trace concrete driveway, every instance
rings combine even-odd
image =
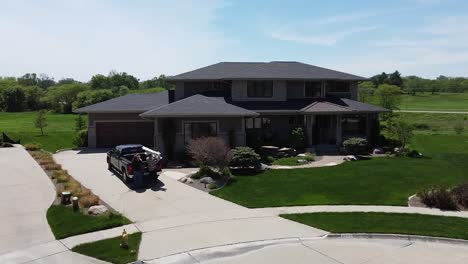
[[[21,147],[13,148],[0,148],[0,166],[1,170],[0,193],[0,255],[10,251],[21,249],[37,244],[55,240],[46,219],[46,211],[53,202],[55,195],[55,189],[48,177],[32,157]]]

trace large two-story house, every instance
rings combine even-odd
[[[141,143],[164,152],[167,144],[177,153],[183,153],[188,142],[196,137],[217,136],[224,138],[229,145],[234,146],[269,144],[280,146],[290,146],[291,130],[297,127],[303,128],[307,147],[312,148],[323,146],[338,146],[348,137],[365,137],[373,144],[379,132],[378,114],[388,110],[358,101],[358,82],[367,78],[297,62],[276,61],[278,62],[223,62],[170,77],[169,81],[175,85],[176,89],[154,94],[130,94],[78,109],[74,112],[88,114],[88,147],[108,147],[125,143]]]

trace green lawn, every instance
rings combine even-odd
[[[399,109],[406,110],[431,110],[464,111],[468,111],[468,93],[441,93],[433,95],[429,93],[419,93],[415,95],[408,95],[406,94],[402,96],[402,102]],[[371,103],[377,103],[376,98],[372,98]]]
[[[139,247],[141,240],[142,233],[135,233],[128,236],[129,240],[129,246],[127,249],[120,247],[120,237],[117,237],[98,241],[79,245],[72,248],[72,251],[98,259],[112,263],[119,264],[124,264],[134,262],[137,260]]]
[[[161,87],[154,87],[156,88],[141,89],[133,90],[129,90],[129,93],[132,94],[139,94],[156,93],[161,92],[167,90]]]
[[[48,113],[46,117],[48,125],[44,130],[46,136],[41,136],[40,129],[34,127],[34,123],[37,113],[35,112],[8,113],[4,112],[0,112],[0,133],[5,132],[10,137],[16,140],[20,139],[22,144],[29,143],[40,143],[45,150],[52,152],[61,149],[74,147],[72,142],[75,135],[75,121],[76,115],[70,114],[62,114]],[[87,116],[83,116],[86,124],[87,120]]]
[[[121,215],[109,214],[98,216],[85,215],[79,212],[75,212],[69,207],[53,205],[47,210],[47,219],[54,235],[57,239],[61,239],[72,236],[111,228],[132,223],[128,219]]]
[[[281,215],[282,217],[311,226],[333,233],[374,233],[397,234],[420,235],[427,236],[463,239],[468,240],[468,219],[456,217],[449,217],[414,214],[380,213],[367,213],[353,212],[351,213],[311,213],[299,214]]]
[[[468,180],[468,136],[426,135],[417,135],[412,142],[412,147],[422,152],[428,158],[377,158],[355,162],[347,162],[338,166],[302,169],[278,170],[271,170],[252,176],[244,176],[238,175],[232,183],[220,190],[212,192],[212,194],[225,199],[251,208],[302,205],[345,205],[349,204],[362,205],[406,205],[409,196],[424,188],[437,184],[451,185]]]

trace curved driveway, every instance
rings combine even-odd
[[[0,255],[10,251],[22,249],[30,246],[55,240],[46,219],[46,211],[53,202],[55,195],[55,190],[53,185],[48,177],[41,168],[23,147],[16,147],[14,148],[0,148],[0,166],[1,170],[0,191]]]

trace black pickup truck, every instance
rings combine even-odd
[[[126,145],[119,145],[107,153],[107,159],[108,169],[120,173],[124,182],[127,183],[133,178],[133,174],[132,161],[135,155],[139,154],[143,161],[144,167],[144,175],[151,178],[155,180],[159,177],[158,173],[161,172],[162,166],[162,158],[159,152],[154,151],[139,144],[130,144]]]

